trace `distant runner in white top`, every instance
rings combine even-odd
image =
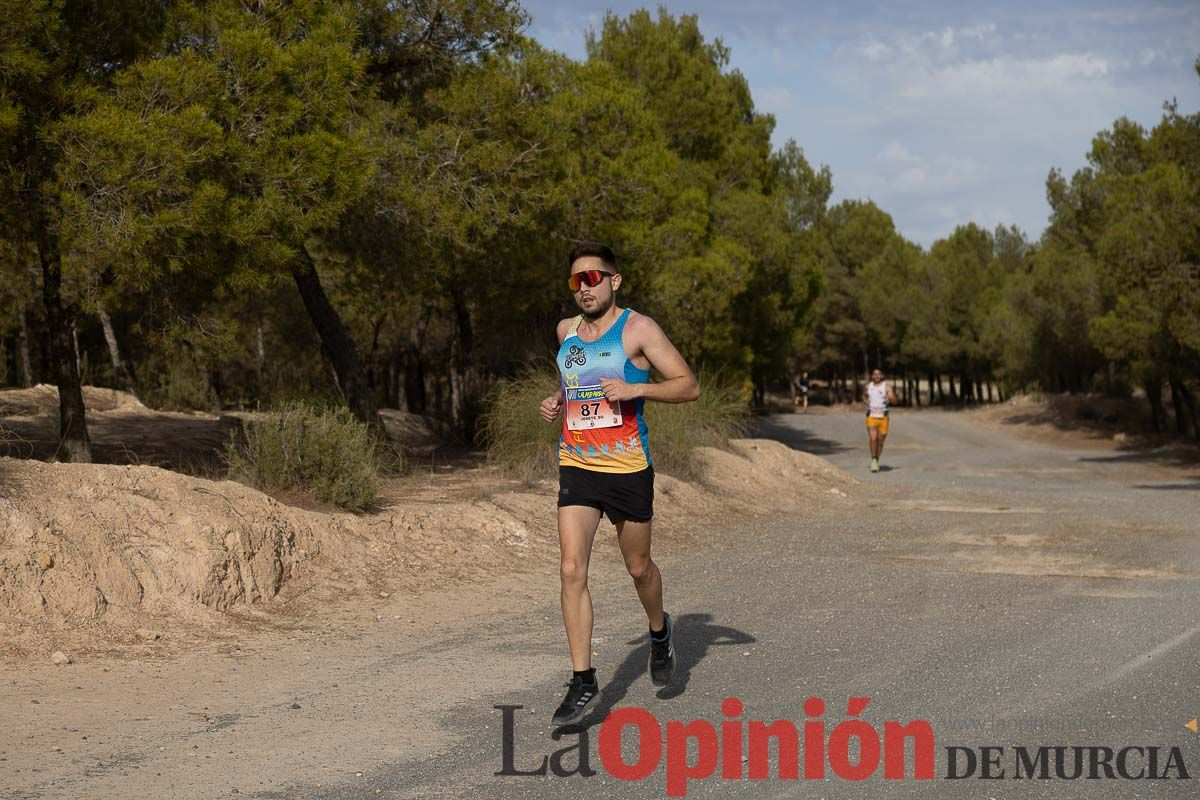
[[[865,399],[867,406],[867,417],[866,421],[871,455],[870,471],[874,473],[879,471],[879,461],[888,432],[889,424],[888,404],[896,402],[896,398],[889,385],[884,379],[882,371],[877,368],[871,372],[871,379],[866,388]]]

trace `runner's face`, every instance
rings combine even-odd
[[[613,277],[607,277],[594,287],[581,284],[579,290],[574,293],[574,299],[584,316],[590,319],[597,319],[603,316],[615,303],[615,290],[619,285],[620,277],[614,273]],[[588,256],[577,259],[572,266],[571,274],[592,270],[598,270],[612,274],[612,269],[599,258]]]
[[[880,383],[883,379],[883,375],[881,371],[877,369],[872,372],[871,378],[874,383]]]

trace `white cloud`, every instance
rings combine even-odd
[[[975,159],[943,153],[928,158],[914,153],[898,141],[890,141],[876,157],[884,163],[882,178],[888,192],[907,194],[951,191],[975,184],[985,173],[985,166]]]
[[[890,141],[880,153],[878,157],[885,161],[904,163],[917,163],[922,162],[920,158],[912,153],[900,143],[895,141]]]
[[[880,41],[871,37],[860,49],[861,54],[871,61],[881,61],[891,56],[893,52],[892,48]]]
[[[879,61],[894,55],[916,60],[943,62],[958,55],[960,43],[978,47],[998,30],[994,23],[988,22],[964,27],[945,26],[935,30],[928,30],[918,33],[908,33],[895,36],[890,44],[877,38],[872,34],[868,34],[865,41],[859,46],[858,51],[872,61]]]
[[[981,24],[960,29],[958,30],[959,35],[965,38],[971,38],[981,42],[986,39],[996,32],[997,26],[991,22]]]
[[[915,69],[903,79],[898,94],[908,99],[940,98],[965,98],[980,100],[1035,98],[1044,99],[1085,86],[1090,86],[1109,75],[1110,67],[1108,60],[1088,54],[1061,54],[1044,59],[1003,56],[984,60],[966,61],[934,69]]]

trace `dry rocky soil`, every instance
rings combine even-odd
[[[237,421],[228,416],[153,411],[125,393],[88,387],[89,420],[98,460],[119,462],[76,465],[10,456],[50,455],[56,421],[56,394],[46,386],[0,393],[9,457],[0,458],[0,656],[19,662],[47,660],[57,651],[75,660],[97,657],[159,657],[211,642],[233,644],[266,631],[299,628],[318,630],[341,619],[368,615],[385,598],[411,598],[452,585],[520,581],[523,575],[553,571],[557,555],[552,483],[522,484],[483,464],[414,463],[408,474],[386,482],[378,509],[356,516],[292,497],[275,498],[238,483],[179,472],[172,468],[218,477],[217,454]],[[695,484],[657,476],[659,538],[676,539],[701,522],[731,514],[802,508],[817,498],[844,498],[855,481],[823,460],[767,440],[738,440],[727,450],[700,447],[694,452],[703,478]],[[433,435],[420,419],[389,411],[389,426],[404,426],[419,450]]]

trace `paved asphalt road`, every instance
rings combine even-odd
[[[662,797],[666,791],[663,764],[642,782],[623,782],[606,773],[596,752],[601,719],[612,708],[643,706],[660,721],[722,720],[721,699],[736,695],[746,706],[741,719],[805,721],[804,699],[823,697],[827,732],[844,719],[848,697],[871,697],[863,717],[880,730],[884,720],[928,720],[936,736],[936,780],[886,781],[878,771],[861,783],[839,779],[787,781],[692,780],[687,797],[790,797],[1117,798],[1200,797],[1200,737],[1184,727],[1200,713],[1200,470],[1104,448],[1072,449],[1035,442],[949,412],[896,413],[881,474],[868,475],[862,417],[846,414],[786,415],[765,420],[759,433],[825,456],[863,481],[848,501],[804,518],[766,517],[712,535],[712,545],[665,562],[670,608],[678,621],[679,670],[675,685],[656,694],[645,675],[646,643],[636,638],[639,610],[626,583],[594,586],[604,706],[585,721],[593,778],[495,776],[502,764],[502,716],[492,705],[523,705],[515,714],[514,766],[530,770],[548,753],[578,743],[578,734],[551,742],[547,720],[562,691],[556,676],[531,676],[530,683],[465,705],[447,696],[443,723],[456,735],[457,746],[432,758],[403,761],[339,784],[279,786],[261,798]],[[1192,780],[1013,780],[1015,747],[1061,746],[1160,747],[1158,771],[1177,746]],[[542,609],[478,631],[498,659],[533,646],[561,646],[556,622]],[[947,780],[947,747],[1003,746],[1004,780]],[[1145,767],[1145,756],[1130,752],[1129,772]],[[448,646],[470,654],[475,644],[466,638]],[[625,736],[625,758],[634,761],[633,734]]]

